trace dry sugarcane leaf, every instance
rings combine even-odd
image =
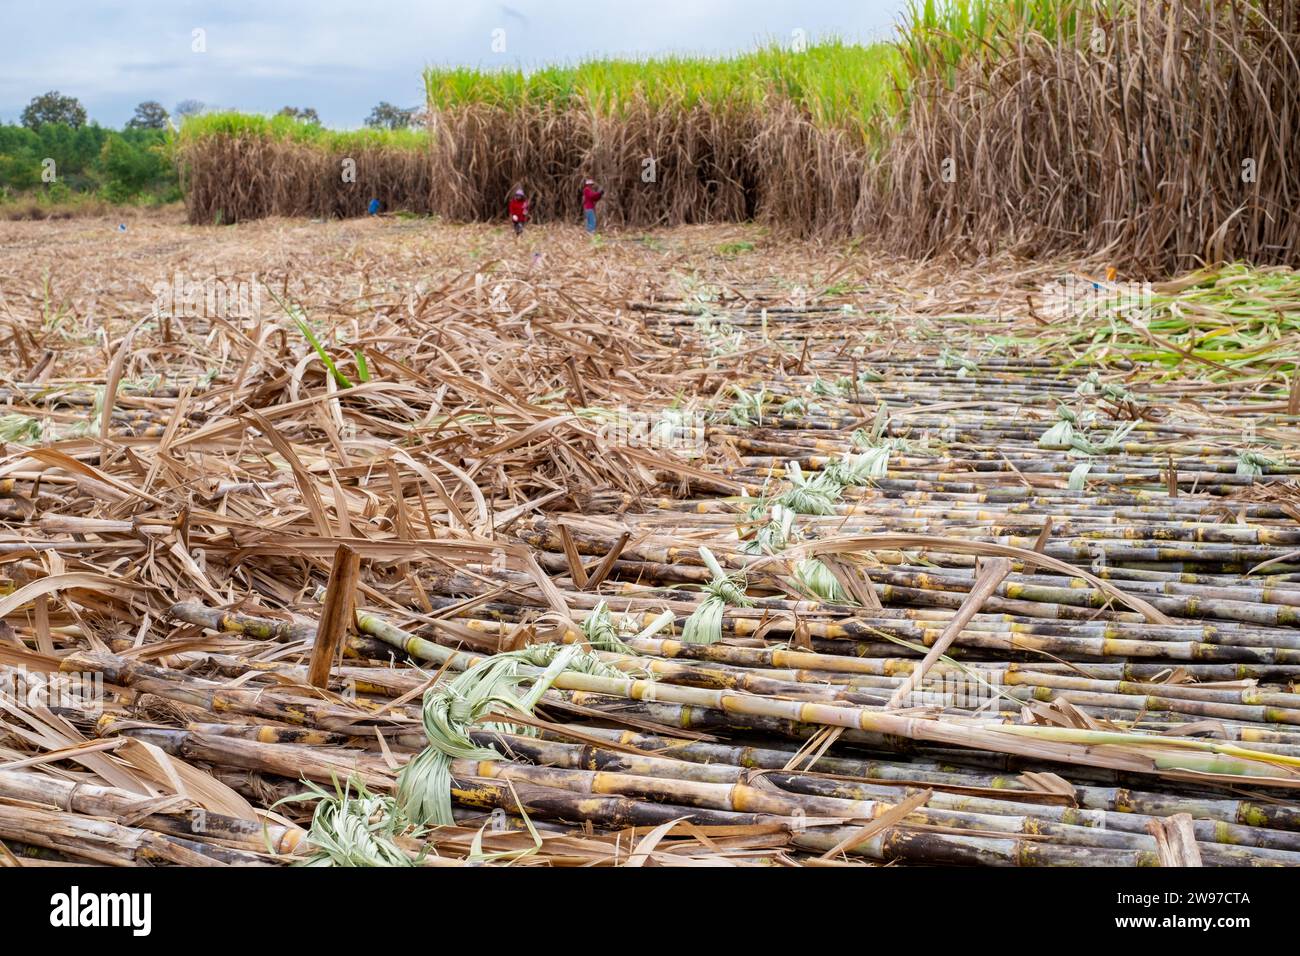
[[[1203,864],[1193,828],[1193,818],[1187,813],[1178,813],[1162,819],[1154,819],[1148,822],[1147,829],[1155,839],[1161,867],[1201,867]]]
[[[797,546],[784,554],[787,559],[819,555],[890,549],[902,550],[918,548],[967,554],[1012,557],[1055,570],[1059,573],[1082,578],[1091,585],[1139,612],[1150,622],[1160,624],[1172,624],[1171,620],[1144,600],[1125,593],[1111,584],[1081,569],[1054,558],[1014,546],[929,535],[896,535],[882,534],[834,538]]]
[[[139,498],[158,507],[166,507],[165,501],[73,458],[63,452],[53,448],[34,448],[23,451],[22,457],[36,459],[55,467],[86,476],[127,496]]]
[[[7,616],[31,601],[42,596],[67,590],[80,589],[112,594],[122,590],[139,590],[144,586],[104,575],[86,572],[70,572],[41,578],[23,586],[0,600],[0,618]]]
[[[199,768],[172,757],[147,741],[128,739],[116,754],[166,790],[190,800],[209,811],[238,819],[257,821],[261,818],[250,804],[235,791]]]
[[[654,828],[643,838],[638,842],[624,865],[628,867],[642,867],[651,857],[655,847],[680,825],[688,822],[688,818],[682,817],[664,823]]]
[[[112,413],[126,360],[131,353],[131,345],[137,331],[148,320],[147,316],[137,322],[122,339],[109,364],[101,412],[99,438],[105,441],[109,440]]]
[[[1057,774],[1053,773],[1027,771],[1021,773],[1018,779],[1031,789],[1038,792],[1064,796],[1077,805],[1077,791],[1073,785]]]
[[[933,790],[924,790],[909,797],[895,805],[845,838],[822,855],[822,860],[829,860],[852,847],[857,846],[899,824],[914,811],[924,806],[933,796]]]
[[[0,843],[0,866],[11,868],[21,867],[24,865],[8,848],[1,840]]]
[[[308,508],[319,536],[327,538],[334,536],[334,532],[326,514],[315,479],[306,468],[292,447],[280,434],[269,421],[251,409],[247,415],[250,425],[255,425],[273,446],[292,471],[302,498]]]
[[[23,728],[11,721],[9,725],[11,732],[46,752],[38,758],[11,762],[7,768],[12,769],[68,759],[80,764],[99,776],[111,785],[129,791],[153,796],[154,792],[147,782],[138,775],[132,773],[103,753],[120,747],[121,741],[87,740],[69,724],[43,708],[16,708],[0,696],[0,708],[28,726]]]

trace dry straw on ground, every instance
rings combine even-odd
[[[11,863],[682,865],[822,865],[847,863],[1290,865],[1300,861],[1300,627],[1295,490],[1297,334],[1282,327],[1265,361],[1243,338],[1240,367],[1172,351],[1171,364],[1135,365],[1124,351],[1080,357],[1035,290],[1071,266],[988,260],[972,271],[775,241],[756,230],[680,229],[643,241],[592,242],[574,231],[542,228],[517,241],[504,230],[382,221],[318,224],[272,220],[223,231],[92,221],[0,224],[10,256],[0,268],[5,444],[0,462],[0,677],[88,674],[103,696],[2,698],[0,722],[0,856]],[[324,589],[340,544],[361,556],[355,615],[323,689],[310,679]],[[257,273],[260,315],[156,310],[157,283],[196,273],[235,287]],[[898,699],[931,646],[950,645]]]

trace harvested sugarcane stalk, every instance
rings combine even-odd
[[[362,289],[333,250],[291,260],[271,242],[249,266],[275,272],[279,310],[252,325],[175,317],[156,328],[111,316],[83,313],[76,294],[57,329],[24,318],[28,292],[12,292],[16,374],[0,385],[0,679],[36,683],[40,704],[0,712],[0,838],[16,858],[133,865],[733,865],[846,862],[982,865],[1295,865],[1300,852],[1300,430],[1294,413],[1300,342],[1288,325],[1256,355],[1203,276],[1163,304],[1204,306],[1168,351],[1119,317],[1097,342],[1016,305],[1053,277],[1043,266],[952,287],[909,265],[846,256],[845,268],[887,277],[803,303],[743,257],[685,279],[647,246],[612,242],[598,254],[634,267],[591,276],[562,260],[546,271],[502,250],[504,311],[457,265],[462,249],[433,229],[416,295],[389,282],[416,278],[408,257],[377,232]],[[1278,280],[1222,273],[1273,306]],[[804,273],[811,264],[773,246],[770,259]]]

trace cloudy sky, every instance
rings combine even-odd
[[[105,0],[3,1],[3,55],[0,65],[0,121],[14,122],[30,98],[53,88],[81,99],[94,122],[120,127],[141,100],[158,100],[169,110],[183,98],[253,112],[273,112],[286,105],[315,107],[327,126],[356,127],[380,99],[411,107],[421,102],[419,71],[429,64],[536,65],[600,55],[642,55],[671,52],[722,53],[747,49],[768,38],[789,38],[796,29],[811,37],[835,34],[851,40],[868,41],[888,37],[905,0],[509,0],[508,4],[479,0]],[[504,37],[505,52],[494,52],[493,41]]]

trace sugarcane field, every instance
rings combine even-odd
[[[295,868],[882,870],[875,887],[920,868],[1275,868],[1300,866],[1300,99],[1300,4],[1278,0],[931,1],[882,4],[883,38],[779,41],[733,57],[566,58],[512,46],[495,67],[480,50],[406,71],[421,105],[389,124],[205,108],[107,136],[84,172],[21,189],[14,171],[52,126],[0,126],[0,867],[31,874],[82,868],[277,869],[280,895],[296,892]],[[34,919],[56,926],[108,926],[83,904],[93,881],[82,869]],[[154,199],[124,199],[110,187],[133,148],[161,158]],[[480,11],[487,43],[565,13],[523,3]],[[1184,927],[1252,925],[1231,876]],[[1106,923],[1166,900],[1113,884],[1097,897]],[[400,26],[405,4],[374,14]],[[771,23],[802,22],[790,3]]]

